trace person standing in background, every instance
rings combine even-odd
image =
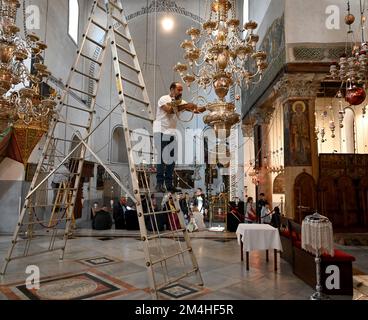
[[[252,197],[248,197],[247,199],[246,206],[245,218],[245,222],[248,223],[256,222],[257,219],[255,210],[254,208],[253,199]]]
[[[113,216],[115,224],[115,229],[125,229],[125,213],[127,210],[127,200],[125,196],[121,196],[119,202],[120,203],[116,203],[113,208]]]
[[[264,193],[260,193],[260,197],[257,202],[256,207],[257,223],[261,223],[261,213],[263,208],[266,204],[267,202],[265,198],[265,194]]]

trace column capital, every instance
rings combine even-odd
[[[273,88],[281,103],[283,103],[287,100],[292,99],[316,99],[318,91],[321,82],[325,76],[320,74],[287,74],[283,76]]]
[[[256,120],[256,124],[261,125],[265,125],[270,124],[275,108],[270,106],[266,107],[260,108],[257,108],[253,111],[254,117]]]
[[[256,124],[256,119],[253,114],[252,112],[251,112],[247,114],[247,116],[242,120],[242,124],[241,126],[243,137],[254,137],[254,128]]]
[[[243,137],[247,137],[249,138],[254,137],[254,124],[242,124],[241,128],[242,130]]]

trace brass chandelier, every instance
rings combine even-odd
[[[236,4],[234,0],[211,0],[209,19],[203,24],[201,29],[192,27],[186,32],[190,39],[184,40],[181,45],[185,52],[186,64],[177,63],[173,70],[178,72],[182,80],[189,87],[195,82],[198,87],[198,95],[200,88],[205,90],[208,96],[213,88],[218,100],[211,102],[206,101],[206,108],[211,112],[204,117],[204,122],[214,128],[217,135],[222,131],[229,137],[231,127],[240,121],[240,115],[235,112],[235,101],[227,102],[226,97],[232,87],[238,88],[257,83],[262,79],[262,75],[267,67],[266,53],[262,51],[257,51],[256,47],[259,37],[254,31],[257,27],[257,23],[253,21],[247,22],[242,29],[235,13]],[[240,99],[240,95],[236,95],[235,99]],[[242,33],[246,33],[244,38]]]
[[[25,22],[25,1],[23,1],[23,8],[25,41],[17,34],[20,30],[16,25],[16,19],[17,11],[20,6],[19,0],[0,0],[0,108],[1,118],[8,120],[9,124],[20,123],[24,125],[37,125],[46,131],[56,103],[53,98],[46,98],[40,95],[41,85],[50,74],[46,66],[42,63],[42,59],[41,55],[47,47],[36,35],[27,33]],[[26,59],[31,59],[38,62],[33,64],[33,71],[28,70],[25,64]]]

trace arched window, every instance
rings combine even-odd
[[[72,140],[70,148],[70,153],[80,142],[80,140],[76,134],[74,134],[72,138]],[[81,144],[72,154],[70,158],[75,159],[76,159],[80,158],[82,146]],[[80,136],[79,132],[78,133]]]
[[[243,0],[243,22],[245,23],[249,21],[249,0]]]
[[[69,18],[68,33],[75,43],[78,44],[79,23],[79,5],[78,0],[69,0]]]
[[[112,139],[111,158],[111,162],[116,163],[128,163],[128,157],[126,145],[125,141],[124,132],[122,127],[118,127],[114,129]]]
[[[349,108],[345,108],[345,114],[343,123],[343,127],[341,130],[341,152],[351,154],[355,153],[355,115],[353,110]]]

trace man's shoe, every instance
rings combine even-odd
[[[166,191],[164,187],[162,186],[164,185],[157,185],[156,187],[156,191],[160,193],[165,193]]]
[[[171,186],[167,188],[167,192],[168,191],[172,193],[180,192],[183,190],[179,189],[178,189],[172,186]]]

